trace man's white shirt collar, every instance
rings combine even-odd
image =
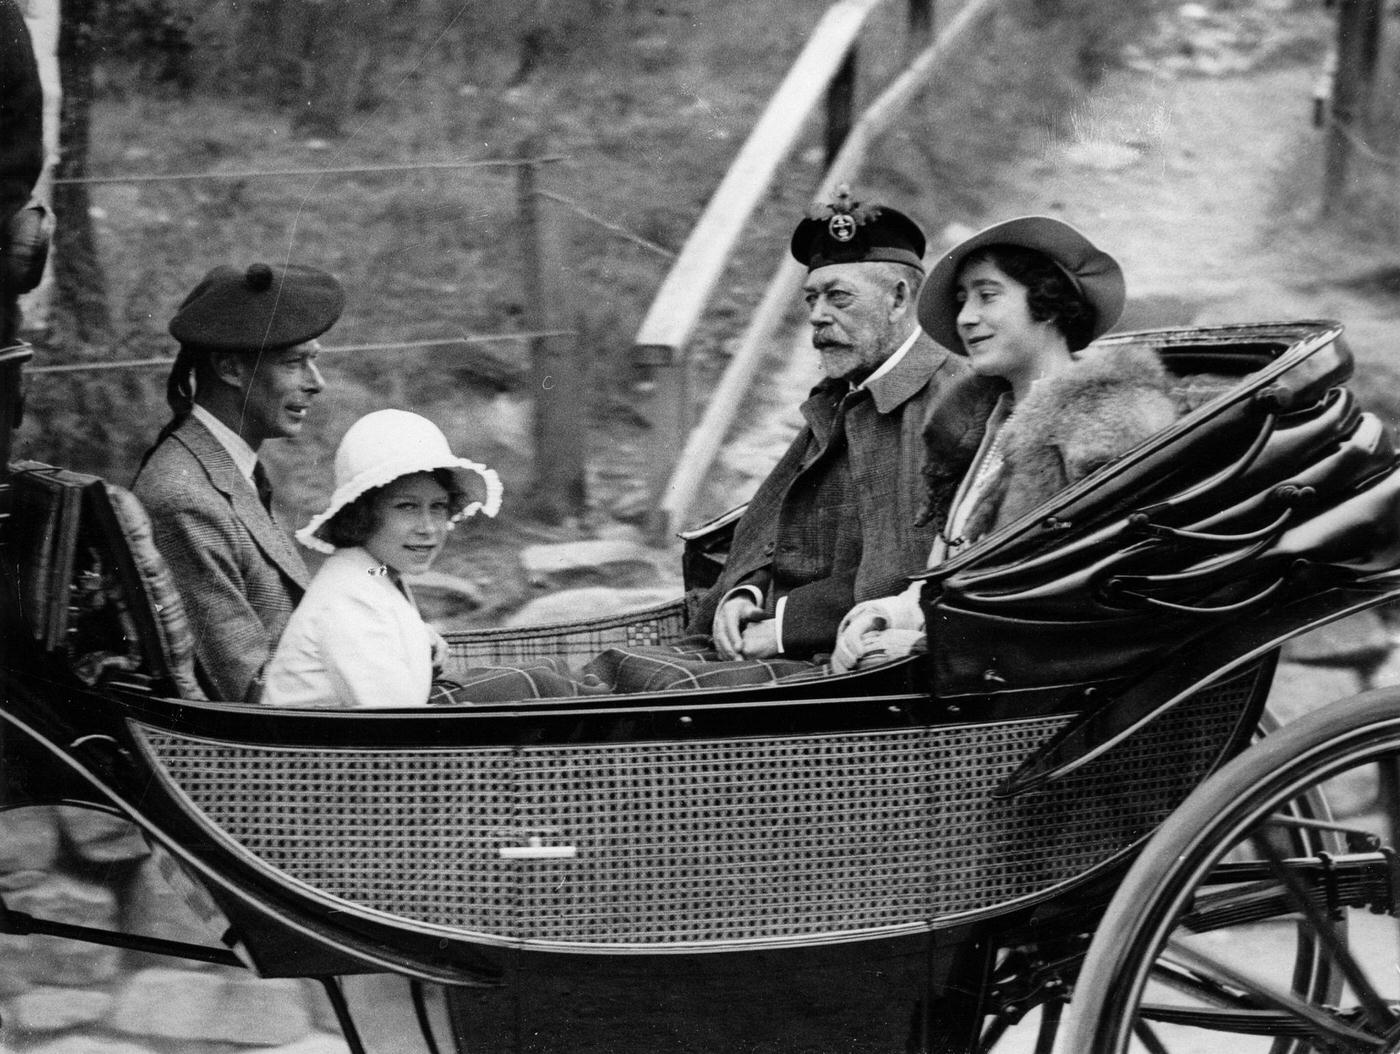
[[[917,341],[922,331],[917,326],[899,348],[878,368],[859,385],[855,386],[855,390],[866,387],[879,378],[894,369]]]
[[[240,473],[251,484],[253,480],[253,472],[258,459],[255,451],[247,444],[245,440],[206,409],[196,403],[192,409],[193,416],[203,424],[228,452]]]

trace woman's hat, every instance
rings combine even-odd
[[[389,408],[367,414],[352,425],[339,444],[334,460],[335,488],[329,506],[295,534],[299,541],[311,549],[330,554],[336,548],[318,533],[340,511],[356,499],[403,476],[440,469],[450,470],[462,494],[479,494],[481,499],[470,501],[453,519],[462,519],[480,512],[493,518],[499,511],[503,488],[496,472],[478,463],[454,456],[441,429],[419,414]]]
[[[1061,269],[1096,312],[1089,341],[1106,333],[1121,317],[1125,300],[1125,283],[1121,267],[1113,257],[1094,246],[1079,230],[1061,220],[1044,216],[1024,216],[989,226],[957,244],[938,260],[921,289],[917,309],[920,325],[931,337],[955,353],[965,353],[957,328],[956,282],[963,261],[978,248],[994,245],[1011,245],[1037,250],[1045,254]]]
[[[345,305],[345,292],[335,277],[318,268],[291,264],[274,267],[265,263],[253,263],[245,271],[225,264],[211,269],[181,303],[169,325],[169,331],[182,345],[213,353],[274,350],[304,343],[326,332],[338,319]]]

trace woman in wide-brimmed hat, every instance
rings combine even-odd
[[[335,458],[335,489],[329,505],[296,534],[307,547],[329,554],[292,616],[267,669],[261,701],[272,705],[381,708],[472,701],[493,701],[578,694],[578,685],[556,664],[465,671],[450,685],[434,679],[447,655],[443,638],[421,619],[406,578],[429,569],[456,523],[479,512],[493,517],[500,507],[502,488],[497,474],[486,466],[454,455],[440,429],[418,414],[392,409],[373,412],[354,423],[340,443]]]
[[[1173,422],[1180,411],[1158,356],[1137,346],[1084,349],[1116,323],[1124,307],[1125,287],[1121,266],[1071,225],[1047,216],[1026,216],[995,224],[962,241],[937,261],[920,293],[917,315],[925,331],[952,350],[968,357],[974,372],[1001,380],[1007,386],[991,415],[970,469],[955,476],[946,467],[959,462],[945,446],[950,438],[933,423],[926,433],[925,477],[928,488],[924,514],[940,528],[930,559],[930,567],[1039,505],[1049,497]],[[843,621],[832,662],[837,671],[887,660],[920,645],[924,627],[917,582],[903,593],[858,604]]]

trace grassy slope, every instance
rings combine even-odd
[[[677,250],[740,143],[827,4],[813,0],[759,6],[737,0],[711,0],[704,4],[616,12],[519,87],[503,89],[502,63],[484,55],[467,70],[449,55],[401,55],[381,70],[382,103],[355,117],[345,138],[327,145],[292,137],[287,115],[256,101],[203,94],[179,99],[136,85],[106,92],[95,110],[91,170],[94,174],[261,171],[512,157],[526,144],[566,159],[547,167],[542,184],[596,214],[666,248]],[[281,259],[324,265],[344,279],[350,302],[329,346],[529,329],[511,169],[471,168],[407,173],[108,184],[94,188],[95,213],[118,331],[112,348],[43,348],[43,361],[149,356],[173,351],[163,328],[175,303],[213,263]],[[973,213],[1025,136],[1054,117],[1057,100],[1094,59],[1079,18],[1092,0],[1064,1],[1055,21],[1031,17],[1037,5],[1013,2],[971,46],[952,58],[897,134],[872,157],[865,188],[911,209],[937,230],[949,215]],[[498,466],[513,494],[528,485],[529,408],[522,394],[484,389],[454,367],[454,351],[443,349],[327,356],[332,388],[322,397],[306,438],[267,449],[282,500],[297,523],[319,508],[330,490],[333,444],[357,415],[385,404],[416,408],[443,424],[458,451]],[[667,261],[576,218],[569,265],[580,290],[579,351],[591,361],[593,487],[601,505],[633,484],[651,436],[631,411],[627,348]],[[166,413],[160,369],[34,379],[19,452],[124,481]],[[701,382],[714,375],[820,173],[815,123],[806,148],[789,164],[716,296],[692,351]],[[541,532],[510,515],[457,535],[442,567],[480,577],[507,607],[523,588],[503,557]],[[862,95],[868,99],[900,60],[902,4],[889,4],[873,25],[861,57]],[[521,361],[529,345],[516,342],[491,347],[503,359]]]

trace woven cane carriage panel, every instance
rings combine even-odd
[[[1199,693],[1085,767],[1039,791],[1006,800],[991,799],[990,792],[1030,752],[1064,723],[1058,718],[1012,725],[964,726],[941,730],[937,743],[935,799],[938,817],[929,856],[938,879],[932,897],[935,915],[950,915],[979,910],[1055,887],[1078,876],[1129,847],[1148,834],[1206,777],[1233,732],[1261,673],[1254,669]]]
[[[499,941],[548,947],[649,948],[802,942],[888,931],[990,908],[1052,889],[1122,851],[1153,829],[1204,777],[1233,730],[1256,675],[1252,673],[1196,696],[1098,760],[1045,791],[997,802],[988,792],[1068,719],[1060,717],[1008,722],[761,738],[500,748],[374,751],[249,748],[137,728],[148,749],[207,822],[269,866],[306,885],[354,905]],[[573,847],[572,858],[502,859],[501,848],[526,846],[533,838],[543,848]]]
[[[515,883],[510,862],[499,859],[498,846],[516,841],[511,775],[514,763],[510,748],[439,751],[368,751],[259,748],[179,736],[137,726],[138,733],[178,789],[215,829],[269,866],[322,893],[366,908],[422,922],[484,933],[510,933],[515,910]]]
[[[540,824],[553,820],[579,849],[579,860],[553,862],[522,875],[522,904],[537,940],[661,945],[777,939],[866,931],[916,922],[926,915],[931,808],[927,729],[899,731],[532,750],[522,756],[521,790]]]

